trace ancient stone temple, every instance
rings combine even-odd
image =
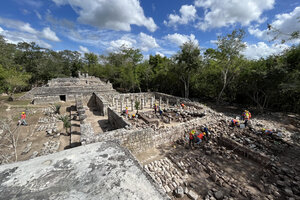
[[[28,99],[33,100],[33,104],[52,103],[62,101],[74,101],[77,96],[90,97],[94,91],[100,94],[115,93],[115,91],[112,86],[110,82],[105,83],[98,78],[90,76],[86,73],[81,75],[80,71],[78,78],[58,78],[50,80],[45,86],[39,87],[34,88],[21,97],[21,99]]]

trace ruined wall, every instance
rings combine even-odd
[[[47,97],[35,97],[33,100],[33,104],[39,104],[50,103],[54,103],[60,101],[60,100],[59,96],[51,96]]]
[[[18,99],[35,99],[38,104],[43,102],[46,103],[52,103],[55,99],[55,102],[63,100],[59,97],[65,95],[65,101],[74,101],[76,98],[76,96],[90,97],[93,93],[110,94],[116,94],[117,92],[113,89],[112,84],[108,82],[106,83],[102,81],[98,78],[92,77],[87,77],[85,78],[59,78],[50,80],[47,84],[42,87],[38,87],[34,88]]]
[[[179,104],[179,103],[184,101],[186,102],[190,100],[183,98],[175,96],[162,93],[157,92],[153,92],[153,93],[155,97],[155,99],[160,99],[160,98],[164,101],[166,101],[168,98],[169,102],[169,103],[174,104]]]
[[[125,128],[127,125],[129,128],[130,124],[131,123],[129,123],[119,115],[119,114],[109,107],[108,108],[107,110],[108,114],[108,121],[113,128],[116,129]]]
[[[96,93],[93,93],[92,97],[90,98],[93,98],[94,103],[98,111],[100,111],[100,112],[102,116],[107,115],[107,110],[109,105],[108,101],[106,101],[103,97]]]
[[[144,129],[138,129],[128,130],[124,128],[108,132],[105,132],[105,134],[98,134],[92,137],[82,137],[82,141],[81,139],[82,144],[87,144],[101,141],[118,140],[122,146],[126,147],[131,151],[135,153],[141,152],[149,149],[163,144],[172,142],[184,136],[184,134],[190,131],[190,129],[199,127],[207,122],[206,117],[195,119],[185,123],[181,123],[176,126],[171,127],[154,131],[154,130],[150,128]],[[109,112],[112,109],[108,108]]]

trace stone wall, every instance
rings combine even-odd
[[[60,100],[59,96],[50,96],[48,97],[35,97],[33,100],[33,104],[37,104],[52,103],[59,102]]]
[[[124,128],[108,132],[105,132],[105,134],[98,134],[93,137],[82,137],[82,144],[87,144],[101,141],[118,140],[122,146],[126,147],[132,152],[136,153],[144,151],[163,144],[173,142],[180,138],[183,138],[185,134],[189,132],[192,129],[199,127],[207,122],[207,117],[199,118],[184,123],[181,123],[175,126],[168,128],[158,130],[154,131],[154,130],[150,128],[146,129],[138,129],[128,130]],[[109,112],[112,109],[108,108]]]
[[[90,97],[94,99],[93,100],[98,111],[100,111],[100,112],[102,116],[107,115],[107,110],[109,105],[108,101],[106,101],[103,97],[96,93],[93,93],[92,97]]]
[[[41,100],[45,102],[51,103],[56,97],[57,101],[61,100],[59,97],[64,95],[66,101],[71,101],[75,100],[77,95],[80,95],[84,97],[88,96],[90,97],[93,93],[110,94],[116,94],[117,92],[113,89],[112,84],[108,82],[106,83],[102,81],[98,78],[92,77],[85,78],[59,78],[50,80],[47,84],[42,87],[38,87],[34,88],[18,99],[24,99],[45,98]],[[38,103],[42,101],[37,100]],[[50,97],[46,99],[45,97]]]
[[[124,107],[128,107],[128,109],[132,111],[135,110],[134,105],[135,105],[135,101],[139,101],[140,103],[140,109],[143,108],[151,108],[154,101],[154,97],[153,93],[128,93],[116,94],[108,93],[102,94],[101,92],[101,96],[108,102],[109,102],[109,106],[116,111],[120,113],[126,108]]]
[[[119,115],[119,114],[109,107],[108,108],[107,110],[108,114],[108,121],[110,124],[114,129],[118,129],[128,127],[130,127],[130,123],[128,122]]]
[[[185,98],[175,96],[162,93],[157,92],[153,92],[153,93],[155,97],[155,99],[162,99],[162,101],[167,101],[168,98],[169,103],[174,104],[179,104],[181,102],[186,102],[191,101]]]

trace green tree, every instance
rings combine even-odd
[[[139,101],[135,101],[135,108],[137,112],[136,112],[137,114],[140,107],[140,102]]]
[[[213,62],[217,62],[217,64],[220,68],[222,80],[222,87],[218,95],[217,99],[217,103],[219,103],[226,88],[237,75],[239,70],[239,64],[238,62],[240,57],[240,52],[245,48],[245,44],[242,42],[243,36],[244,38],[245,32],[242,30],[234,30],[231,34],[227,34],[229,35],[223,37],[219,36],[218,38],[217,45],[218,46],[216,50],[211,49],[206,53],[211,56],[211,60],[213,60]]]
[[[0,81],[2,82],[2,86],[6,92],[7,93],[12,97],[15,92],[20,90],[28,86],[28,81],[30,78],[31,77],[30,74],[23,72],[19,71],[15,68],[12,68],[8,70],[5,70],[0,64]]]
[[[116,52],[110,53],[109,54],[108,56],[101,56],[101,58],[103,62],[106,69],[109,65],[112,69],[111,71],[110,69],[110,79],[109,79],[114,85],[114,86],[123,88],[126,91],[137,91],[135,90],[141,91],[139,73],[137,69],[143,58],[143,56],[140,51],[139,49],[127,48],[123,46],[118,50],[120,51]]]
[[[189,97],[190,82],[192,74],[201,66],[201,61],[200,50],[198,46],[199,45],[197,45],[191,41],[189,41],[180,46],[181,50],[176,54],[174,58],[176,62],[175,69],[177,73],[179,80],[181,80],[183,84],[184,92],[184,97],[187,98]]]
[[[71,134],[69,133],[68,130],[71,126],[71,122],[69,116],[67,115],[60,115],[58,119],[62,121],[63,122],[63,126],[65,129],[67,135]]]
[[[292,40],[299,39],[300,37],[300,30],[297,30],[290,32],[283,31],[270,24],[267,25],[268,29],[268,32],[266,33],[272,36],[271,42],[272,41],[280,40],[283,45],[285,43]],[[299,25],[300,23],[300,17],[297,17],[298,21]],[[294,26],[297,27],[297,25]]]

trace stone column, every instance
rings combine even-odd
[[[140,106],[141,104],[140,109],[143,110],[144,106],[144,99],[140,99]]]
[[[161,107],[162,101],[162,97],[160,97],[159,100],[159,107]]]
[[[121,99],[120,104],[120,113],[122,113],[123,109],[123,101]]]
[[[154,100],[152,96],[151,99],[150,108],[153,108]]]
[[[148,99],[148,97],[145,97],[144,102],[145,100],[144,104],[146,108],[147,107]]]
[[[115,98],[113,96],[112,101],[112,106],[116,105],[115,104]]]
[[[126,98],[125,103],[126,105],[124,106],[128,107],[128,98]]]
[[[131,101],[131,111],[134,111],[134,102],[132,98]]]
[[[169,108],[169,99],[167,97],[166,102],[166,107]]]
[[[115,103],[115,109],[117,112],[118,108],[118,100],[116,98]]]

